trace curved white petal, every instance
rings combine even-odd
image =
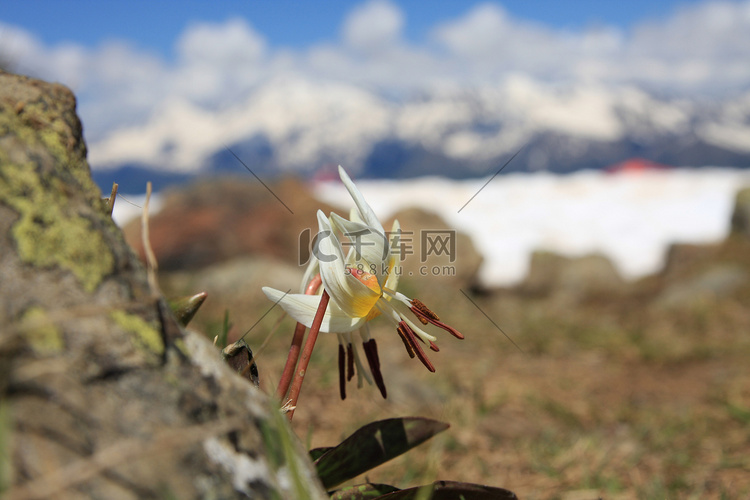
[[[350,221],[332,212],[331,219],[333,226],[349,239],[354,251],[354,261],[358,264],[363,264],[365,271],[377,276],[380,284],[384,283],[390,260],[390,246],[385,235],[377,230],[362,223]]]
[[[390,252],[391,256],[388,265],[388,275],[383,287],[394,292],[397,288],[402,269],[399,265],[397,269],[397,264],[401,258],[401,250],[400,241],[401,229],[398,220],[394,220],[390,234]]]
[[[279,304],[292,318],[310,328],[318,308],[321,296],[317,295],[290,294],[268,287],[263,287],[262,290],[269,299]],[[325,332],[344,333],[359,329],[367,321],[363,318],[352,318],[347,315],[334,303],[330,301],[326,309],[320,331]]]
[[[372,209],[366,201],[361,193],[345,171],[343,167],[339,166],[339,175],[343,183],[353,199],[363,221],[368,225],[377,229],[382,233],[384,232],[383,228]]]
[[[396,219],[394,219],[391,230],[389,234],[390,240],[390,247],[392,253],[397,253],[396,250],[400,248],[400,240],[401,230],[399,221]]]
[[[313,252],[310,255],[310,262],[307,267],[303,276],[300,289],[300,293],[305,293],[308,285],[310,281],[319,271],[319,263]]]
[[[400,274],[403,270],[402,267],[397,267],[397,265],[395,257],[391,257],[391,262],[389,263],[388,270],[383,289],[388,289],[386,290],[392,291],[396,290],[399,282]]]
[[[330,296],[332,301],[351,317],[358,318],[367,316],[380,296],[378,292],[371,289],[352,275],[350,270],[346,268],[340,244],[333,231],[328,220],[322,212],[318,211],[319,232],[320,237],[317,245],[319,253],[318,257],[321,277],[324,286]]]
[[[354,207],[350,210],[349,219],[350,221],[355,222],[364,223],[364,222],[360,216],[359,213],[358,208]]]

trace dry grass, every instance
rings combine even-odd
[[[524,350],[520,352],[456,289],[430,286],[417,296],[467,335],[464,341],[440,334],[441,352],[430,354],[438,373],[428,373],[417,360],[409,360],[397,335],[384,320],[374,323],[390,398],[382,400],[376,388],[367,386],[359,391],[350,383],[346,402],[338,399],[335,337],[323,334],[319,341],[293,422],[299,437],[311,447],[334,445],[361,425],[376,419],[416,415],[449,421],[451,429],[412,452],[373,471],[366,479],[402,486],[428,482],[438,478],[482,483],[509,488],[525,499],[663,498],[747,498],[750,493],[750,334],[750,287],[747,283],[726,296],[705,294],[677,306],[666,306],[657,298],[666,285],[651,279],[616,294],[595,294],[572,297],[561,291],[534,297],[505,290],[474,299]],[[264,390],[272,394],[287,351],[294,324],[287,317],[258,360]],[[223,312],[222,303],[210,303],[199,316],[206,331],[217,331]],[[231,313],[235,324],[250,325],[268,306],[260,302]],[[278,315],[275,311],[248,336],[251,346],[261,344]],[[420,282],[406,283],[407,290],[420,290]]]

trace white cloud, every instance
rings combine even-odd
[[[187,28],[176,44],[178,59],[170,75],[170,97],[183,97],[201,105],[212,107],[222,107],[230,104],[267,75],[269,64],[267,42],[246,21],[234,18],[222,23],[205,23],[195,24]]]
[[[625,64],[622,68],[637,71],[645,81],[670,85],[677,88],[702,88],[733,89],[747,87],[750,82],[750,2],[731,2],[717,1],[697,4],[682,8],[673,16],[661,22],[646,22],[635,28],[625,52]]]
[[[245,101],[261,87],[280,78],[348,84],[393,95],[467,87],[507,89],[516,81],[530,82],[526,92],[536,93],[535,85],[561,86],[584,83],[587,89],[613,86],[642,85],[652,90],[687,93],[724,91],[739,92],[750,86],[750,0],[739,2],[712,1],[685,6],[666,19],[647,21],[626,32],[605,25],[579,31],[567,31],[513,17],[497,3],[478,4],[457,18],[434,27],[428,39],[419,43],[404,40],[405,15],[397,5],[386,0],[372,0],[354,7],[341,25],[341,40],[300,49],[272,47],[246,20],[232,19],[219,23],[198,23],[187,27],[175,44],[177,58],[171,63],[126,41],[112,42],[91,49],[73,45],[46,46],[34,36],[16,27],[0,24],[0,55],[19,71],[68,84],[77,92],[89,142],[95,143],[115,129],[147,123],[163,103],[181,101],[210,112],[228,108]],[[616,131],[603,99],[572,96],[554,113],[546,113],[547,126],[575,126],[610,138]],[[466,136],[455,140],[455,152],[462,152],[478,138]],[[586,105],[586,113],[566,119],[573,107]],[[599,121],[587,124],[586,115]]]
[[[342,30],[343,39],[347,46],[367,53],[378,52],[390,47],[400,40],[404,23],[404,15],[400,9],[386,0],[371,0],[366,3],[355,7],[345,20]]]
[[[234,64],[253,64],[258,62],[264,55],[266,51],[266,42],[247,22],[241,19],[231,19],[224,23],[196,24],[186,30],[182,36],[177,42],[177,50],[185,65],[194,64],[205,65],[222,68]]]
[[[750,84],[750,1],[737,2],[706,2],[682,7],[671,17],[661,20],[643,22],[628,33],[607,26],[576,32],[563,31],[513,18],[497,4],[488,3],[475,6],[463,16],[435,28],[432,36],[455,62],[476,80],[484,81],[509,72],[521,72],[533,77],[553,81],[599,81],[607,83],[629,83],[644,84],[659,90],[702,91],[737,89]]]
[[[33,75],[38,74],[53,78],[66,83],[71,86],[79,85],[83,79],[82,74],[89,56],[83,48],[72,44],[64,44],[54,47],[46,47],[32,34],[22,29],[0,22],[0,60],[7,65],[10,70]]]
[[[485,82],[510,73],[524,73],[536,78],[551,79],[570,79],[576,75],[577,69],[589,65],[594,61],[609,57],[620,48],[622,43],[621,34],[613,28],[602,28],[576,33],[561,31],[512,17],[498,4],[486,3],[475,7],[462,17],[435,28],[432,36],[437,42],[468,76],[468,80]]]

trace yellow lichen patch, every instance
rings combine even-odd
[[[189,356],[189,352],[190,352],[183,339],[181,338],[176,338],[173,343],[173,347],[181,353],[186,356]]]
[[[120,327],[131,335],[135,343],[138,347],[161,356],[164,351],[164,345],[161,334],[156,328],[138,316],[121,310],[115,310],[110,313],[110,317]]]
[[[24,334],[30,346],[36,353],[44,355],[57,353],[64,349],[64,340],[60,331],[50,320],[43,308],[39,307],[32,307],[27,310],[20,319],[20,329]]]
[[[93,291],[104,276],[113,271],[114,259],[101,234],[92,228],[91,222],[80,215],[71,207],[66,195],[65,186],[58,179],[47,179],[45,185],[33,165],[4,164],[0,170],[0,201],[16,210],[20,217],[11,230],[16,242],[19,256],[24,262],[37,266],[58,266],[72,272],[87,292]]]

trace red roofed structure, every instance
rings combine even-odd
[[[640,172],[652,170],[667,170],[673,168],[673,167],[642,158],[630,158],[619,163],[609,166],[604,170],[608,173],[635,172]]]

